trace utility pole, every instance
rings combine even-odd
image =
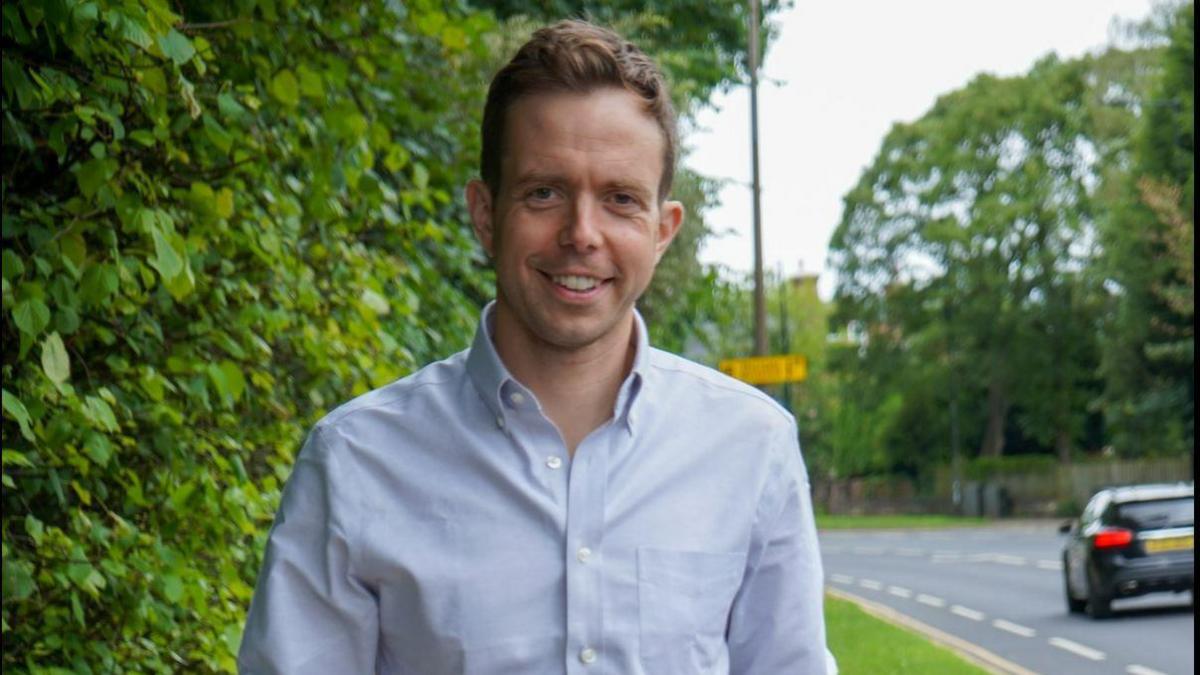
[[[766,355],[768,351],[768,345],[766,329],[766,313],[763,271],[763,252],[761,218],[757,102],[757,73],[759,54],[759,0],[751,0],[749,39],[750,101],[752,168],[753,218],[754,249],[754,354],[759,356]]]
[[[785,275],[782,263],[778,266],[779,278],[780,282],[779,301],[781,353],[789,356],[792,352],[789,330],[789,321],[787,304],[789,282]],[[783,404],[785,409],[791,412],[792,408],[791,394],[792,384],[789,382],[782,384]]]

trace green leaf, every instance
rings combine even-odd
[[[38,298],[29,298],[18,303],[12,312],[14,323],[20,331],[31,338],[37,337],[48,324],[50,319],[50,309]]]
[[[365,288],[360,297],[361,301],[375,313],[379,315],[385,315],[389,313],[391,308],[386,298],[370,288]]]
[[[7,466],[11,465],[31,468],[35,465],[27,458],[25,454],[15,450],[8,449],[0,450],[0,464]]]
[[[2,256],[2,264],[0,268],[4,280],[11,280],[18,277],[24,273],[24,265],[20,257],[13,251],[9,249],[4,249]]]
[[[285,69],[280,71],[273,77],[269,86],[269,90],[272,96],[281,103],[290,107],[294,107],[298,105],[300,100],[299,85],[296,76],[289,70]]]
[[[167,600],[173,603],[179,602],[183,598],[184,588],[182,580],[177,575],[164,575],[162,579],[163,589],[163,593]]]
[[[223,188],[216,193],[214,203],[216,215],[222,218],[230,218],[234,213],[234,194],[232,190],[228,188]]]
[[[56,385],[60,385],[66,382],[70,377],[70,359],[60,335],[56,332],[52,332],[43,341],[41,362],[43,370],[49,379]]]
[[[112,446],[105,435],[93,432],[88,434],[84,444],[83,448],[86,453],[93,462],[103,467],[107,465],[112,455]]]
[[[240,367],[232,361],[225,360],[217,364],[209,364],[208,375],[219,395],[229,403],[238,402],[245,391],[246,383]]]
[[[118,431],[119,427],[114,414],[110,406],[101,398],[94,396],[87,396],[81,409],[85,417],[97,427],[102,430],[107,431]]]
[[[153,42],[147,27],[139,18],[132,17],[117,9],[112,9],[104,12],[104,19],[118,36],[143,49],[148,49],[152,46]]]
[[[34,541],[36,546],[41,546],[44,535],[44,525],[42,521],[30,514],[27,514],[24,523],[26,532]]]
[[[322,99],[325,95],[325,90],[323,82],[319,73],[309,68],[306,65],[302,64],[297,67],[296,73],[298,77],[300,91],[304,96],[315,99]]]
[[[195,50],[190,41],[183,35],[172,27],[167,34],[158,38],[158,44],[164,54],[169,58],[177,65],[182,65],[189,61],[195,54]]]
[[[92,198],[109,180],[117,171],[118,165],[116,161],[110,158],[96,158],[78,165],[75,173],[80,190],[85,197]]]
[[[17,601],[24,600],[33,594],[37,587],[32,572],[32,566],[29,562],[21,560],[10,561],[6,554],[3,564],[3,596],[6,601],[12,600]],[[6,613],[8,608],[6,604]]]
[[[35,437],[30,427],[31,419],[27,410],[19,398],[5,389],[2,392],[2,404],[3,412],[18,423],[22,436],[31,443],[35,441]]]
[[[158,271],[165,281],[175,278],[183,271],[184,264],[181,255],[172,245],[170,241],[160,228],[155,227],[152,232],[155,248],[155,258],[150,262]]]

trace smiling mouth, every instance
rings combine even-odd
[[[601,284],[602,280],[592,277],[573,275],[552,275],[551,279],[554,283],[574,291],[583,292],[589,291]]]

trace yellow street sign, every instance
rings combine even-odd
[[[807,360],[805,356],[793,354],[729,359],[721,360],[718,365],[720,371],[732,377],[754,385],[777,384],[804,381],[807,377]]]

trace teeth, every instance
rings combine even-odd
[[[590,290],[598,284],[598,280],[590,277],[570,275],[552,276],[552,281],[555,283],[576,291],[583,291]]]

